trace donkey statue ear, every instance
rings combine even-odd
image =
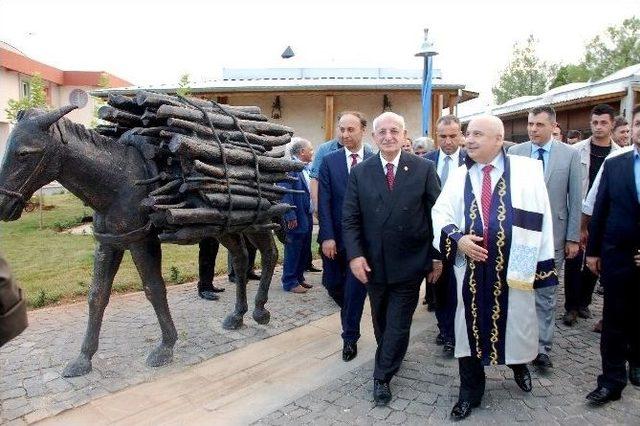
[[[44,114],[38,116],[33,119],[36,125],[43,130],[47,130],[49,127],[55,123],[65,115],[78,107],[74,105],[68,105],[48,112]]]

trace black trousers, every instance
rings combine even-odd
[[[242,236],[247,250],[248,256],[247,273],[248,273],[254,270],[257,249],[246,237]],[[230,282],[235,282],[236,276],[233,266],[233,259],[230,252],[228,254],[228,277]]]
[[[476,357],[462,357],[458,359],[460,380],[459,400],[467,401],[473,404],[480,403],[484,394],[485,388],[486,378],[482,361]],[[526,364],[515,364],[507,366],[515,371],[526,368]]]
[[[200,241],[199,246],[198,266],[199,270],[199,279],[198,286],[199,290],[213,290],[213,280],[215,273],[215,264],[217,255],[219,248],[219,243],[217,239],[213,238],[208,238]]]
[[[626,361],[632,367],[640,367],[640,269],[630,265],[626,268],[619,268],[609,276],[605,271],[602,278],[604,290],[603,321],[600,346],[602,361],[602,373],[598,378],[598,384],[615,391],[621,391],[627,384],[627,374]]]
[[[407,282],[390,284],[386,283],[368,283],[367,288],[370,300],[374,331],[377,343],[377,348],[375,358],[374,379],[388,381],[393,377],[400,367],[406,353],[409,341],[412,318],[418,303],[421,279]]]
[[[564,285],[565,293],[565,309],[567,312],[572,311],[576,311],[582,308],[586,308],[591,304],[592,296],[597,280],[597,276],[592,273],[584,263],[583,251],[581,249],[577,256],[571,259],[565,259]]]
[[[457,306],[457,285],[454,274],[453,268],[453,264],[449,262],[443,262],[443,271],[441,275],[434,285],[426,284],[428,290],[430,286],[435,288],[435,301],[436,306],[435,313],[440,334],[442,335],[447,343],[455,344],[455,337],[454,326],[455,314]]]

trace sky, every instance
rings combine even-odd
[[[429,28],[429,36],[439,53],[433,62],[446,81],[465,84],[468,89],[480,92],[482,102],[491,102],[491,88],[508,62],[513,44],[532,34],[539,40],[538,53],[542,59],[555,63],[578,62],[583,55],[585,43],[606,28],[640,12],[639,0],[579,1],[568,0],[508,1],[479,0],[417,1],[304,0],[148,1],[144,0],[72,1],[0,0],[0,40],[15,46],[29,57],[64,70],[104,70],[138,85],[177,84],[180,75],[188,72],[193,80],[201,81],[220,78],[222,68],[311,67],[353,67],[422,68],[422,60],[414,56],[423,40],[423,28]],[[287,61],[279,56],[290,44],[297,56]]]

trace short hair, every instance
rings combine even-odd
[[[413,143],[413,150],[415,151],[420,148],[424,148],[425,152],[430,152],[435,150],[435,144],[433,139],[429,137],[425,136],[424,137],[420,137],[415,139]]]
[[[623,115],[619,115],[614,118],[613,130],[617,129],[618,127],[625,126],[629,124],[625,117],[621,116]]]
[[[640,105],[638,105],[633,109],[632,113],[632,117],[639,113],[640,113]]]
[[[311,142],[303,138],[299,137],[293,137],[291,141],[291,146],[289,152],[291,156],[298,156],[304,148],[310,145],[312,145]]]
[[[594,107],[591,111],[591,116],[596,115],[602,115],[606,114],[609,115],[612,121],[614,120],[616,114],[614,108],[607,104],[599,104]]]
[[[384,112],[377,117],[373,120],[373,130],[375,131],[376,128],[378,123],[382,120],[386,118],[390,118],[397,122],[402,128],[404,131],[405,127],[405,122],[404,117],[398,114],[393,112],[387,111],[388,112]]]
[[[558,129],[559,129],[561,135],[565,134],[564,133],[564,132],[561,126],[557,124],[556,127]]]
[[[453,123],[457,124],[461,129],[461,124],[459,118],[452,114],[448,114],[450,115],[446,115],[439,118],[436,123],[436,127],[437,127],[441,124],[445,125],[449,125]]]
[[[341,118],[346,115],[352,115],[358,118],[360,122],[361,126],[362,129],[366,129],[367,121],[363,113],[362,113],[358,111],[354,111],[346,110],[348,111],[343,111],[338,114],[338,120],[339,122]]]
[[[554,108],[550,105],[543,105],[545,106],[541,106],[535,107],[529,110],[529,114],[536,115],[543,113],[545,113],[548,115],[551,122],[556,122],[556,112]]]
[[[580,130],[577,130],[573,129],[568,131],[566,136],[568,140],[570,137],[571,139],[575,138],[582,139],[582,134]]]

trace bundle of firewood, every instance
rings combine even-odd
[[[294,130],[288,127],[269,122],[258,107],[224,105],[196,98],[185,98],[150,92],[141,91],[132,97],[110,94],[106,105],[99,109],[98,116],[111,124],[97,126],[96,130],[103,135],[119,138],[121,142],[135,146],[146,160],[152,176],[138,184],[156,186],[143,201],[141,208],[148,212],[163,242],[190,243],[226,232],[258,231],[277,227],[276,220],[293,207],[279,202],[285,193],[297,192],[277,186],[276,182],[291,179],[286,172],[303,170],[303,163],[283,158],[285,152],[272,149],[289,143]]]

